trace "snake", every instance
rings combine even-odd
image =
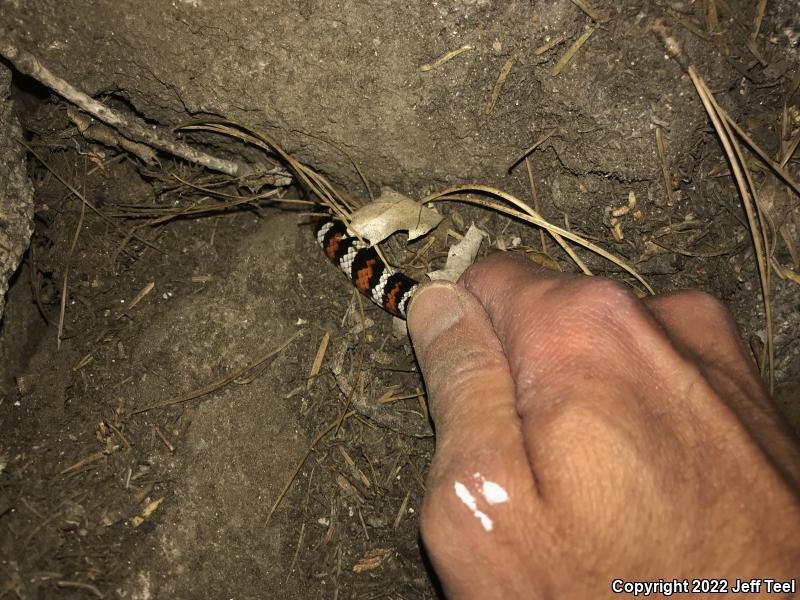
[[[405,319],[409,301],[419,283],[407,275],[385,263],[375,247],[361,239],[340,220],[331,216],[314,216],[310,222],[317,242],[329,260],[339,267],[351,281],[357,290],[389,313],[401,319]]]

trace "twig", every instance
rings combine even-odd
[[[61,343],[63,336],[63,330],[65,317],[69,272],[71,265],[73,253],[78,242],[85,218],[86,204],[82,202],[81,204],[80,215],[68,253],[65,263],[62,287],[60,303],[60,307],[57,336],[57,350],[60,350]]]
[[[657,152],[664,182],[667,198],[667,205],[672,208],[675,204],[675,202],[672,190],[672,183],[667,160],[662,128],[660,126],[656,128],[656,142]]]
[[[108,448],[97,452],[60,471],[58,475],[66,475],[75,472],[88,465],[98,461],[107,456],[120,449],[120,445],[116,444]]]
[[[546,133],[533,144],[529,147],[514,160],[509,166],[507,170],[511,172],[515,166],[528,156],[531,153],[547,141],[557,130],[555,128],[550,130]]]
[[[158,132],[135,117],[127,117],[79,90],[44,67],[35,56],[17,47],[4,36],[0,41],[0,54],[15,66],[17,70],[32,77],[91,115],[117,130],[128,139],[143,143],[196,164],[234,176],[252,172],[252,168],[247,165],[214,157],[175,140],[169,139],[163,132]]]
[[[245,374],[252,371],[266,361],[275,356],[285,349],[289,344],[302,334],[302,331],[298,331],[292,336],[277,348],[267,353],[258,359],[253,363],[242,368],[228,375],[201,388],[189,393],[182,397],[157,404],[148,406],[132,411],[134,415],[146,412],[156,408],[160,408],[189,401],[203,396],[213,392],[221,388]]]
[[[111,148],[121,148],[127,152],[136,156],[148,165],[153,165],[157,163],[155,150],[146,145],[131,141],[110,128],[97,122],[89,115],[70,107],[67,111],[67,116],[86,139],[93,140]]]
[[[571,0],[575,5],[594,21],[600,23],[608,21],[609,15],[604,11],[599,11],[593,7],[587,2],[584,0]]]
[[[317,444],[321,441],[323,437],[333,430],[338,428],[341,422],[355,414],[352,410],[346,412],[342,412],[341,416],[320,430],[309,445],[282,489],[267,515],[264,525],[268,525],[274,513],[277,508],[308,457]]]

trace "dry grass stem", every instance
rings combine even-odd
[[[285,151],[267,133],[234,122],[226,121],[209,121],[184,125],[177,129],[192,131],[206,131],[235,138],[275,155],[284,163],[300,182],[306,186],[311,194],[315,196],[319,202],[328,207],[336,218],[349,225],[350,221],[350,216],[356,207],[353,202],[342,194],[323,176],[295,159]],[[385,264],[389,264],[378,245],[373,246]],[[365,178],[364,183],[368,186]]]
[[[558,76],[579,50],[589,39],[596,29],[596,26],[588,29],[572,44],[553,67],[550,72],[550,76]]]
[[[63,330],[65,318],[66,304],[68,285],[68,268],[66,268],[63,276],[60,301],[59,310],[59,316],[57,330],[57,350],[60,350],[61,342],[63,338]]]
[[[718,9],[717,7],[716,0],[706,0],[706,22],[708,30],[719,51],[722,56],[728,56],[729,52],[725,42],[719,21]]]
[[[86,199],[84,195],[56,171],[38,154],[26,143],[20,140],[19,143],[25,147],[52,175],[74,195],[88,208],[95,214],[102,219],[117,231],[121,236],[125,237],[129,234],[122,230],[120,226],[110,217],[98,209]],[[163,254],[165,253],[159,247],[149,240],[138,235],[134,234],[133,238]]]
[[[787,143],[782,155],[781,159],[779,163],[781,167],[786,167],[789,161],[792,157],[797,149],[800,142],[800,131],[798,131],[791,140]]]
[[[94,360],[93,354],[89,353],[82,357],[78,363],[73,367],[73,371],[78,371],[86,366]]]
[[[377,403],[382,405],[395,403],[395,402],[412,399],[424,398],[426,395],[418,390],[414,393],[396,396],[394,394],[398,389],[391,389],[386,392],[378,399]]]
[[[651,242],[669,252],[697,258],[708,258],[732,254],[742,249],[741,247],[736,245],[708,251],[693,251],[669,245],[659,240],[652,239]]]
[[[321,340],[319,345],[307,379],[307,389],[310,389],[315,379],[319,372],[327,350],[329,344],[331,332],[326,330]]]
[[[608,260],[628,273],[641,283],[650,294],[656,293],[652,288],[633,267],[629,266],[626,262],[586,239],[568,230],[552,224],[547,221],[520,200],[510,194],[489,186],[474,184],[471,185],[455,186],[434,194],[424,199],[423,203],[439,201],[453,200],[478,205],[546,229],[550,234],[555,233],[584,247]],[[502,204],[478,198],[459,196],[454,198],[453,194],[475,192],[497,197],[514,206],[519,210],[510,209]]]
[[[783,165],[773,160],[728,114],[723,108],[717,106],[719,115],[758,157],[764,164],[768,166],[798,195],[800,195],[800,184],[797,183]]]
[[[337,436],[352,403],[354,397],[359,391],[363,392],[364,373],[363,369],[364,361],[365,349],[372,340],[371,335],[367,332],[366,319],[362,296],[357,290],[353,289],[354,295],[360,310],[361,328],[361,333],[363,336],[363,343],[358,346],[355,370],[355,379],[350,386],[350,390],[347,396],[344,408],[341,413],[340,420],[336,426],[334,434]]]
[[[585,275],[592,276],[592,272],[584,262],[562,236],[551,231],[549,233],[558,244]],[[538,199],[531,165],[528,157],[525,157],[528,173],[535,213],[539,215]],[[549,257],[546,244],[545,229],[541,228],[539,229],[542,252]]]
[[[377,404],[391,403],[395,395],[402,387],[398,384],[390,385],[377,400]]]
[[[473,46],[469,45],[462,45],[460,48],[447,52],[431,63],[421,65],[419,69],[422,72],[427,72],[437,68],[467,51],[473,50]]]
[[[484,112],[487,116],[491,114],[502,90],[504,83],[512,68],[514,61],[514,57],[512,56],[505,62],[500,71],[494,86],[489,100],[484,108]]]
[[[69,271],[71,267],[73,254],[78,242],[85,218],[85,209],[87,204],[84,200],[81,204],[80,213],[71,244],[68,251],[64,267],[64,271],[61,292],[57,333],[57,350],[60,350],[61,342],[63,338],[63,332],[66,308],[66,302],[68,295],[68,287]],[[83,193],[79,197],[84,198]]]
[[[423,414],[423,418],[426,420],[430,419],[427,400],[427,396],[422,388],[416,387],[415,389],[419,404],[421,413]]]
[[[56,584],[57,587],[64,589],[69,589],[69,588],[82,590],[90,593],[101,600],[105,598],[105,596],[95,585],[71,580],[59,580]]]
[[[110,428],[123,445],[126,448],[130,448],[131,444],[124,434],[123,434],[121,430],[112,423],[106,420],[106,425]]]
[[[756,15],[754,19],[753,31],[748,38],[747,43],[747,47],[760,63],[763,68],[768,64],[758,48],[757,41],[764,15],[765,15],[767,0],[759,0],[756,10]]]
[[[298,559],[304,538],[305,527],[305,523],[302,523],[300,529],[296,546],[291,563],[287,572],[287,577],[293,573]]]
[[[568,39],[569,35],[565,33],[562,33],[551,40],[533,50],[533,54],[536,56],[540,56],[546,53],[562,43]]]
[[[704,41],[709,41],[709,35],[704,32],[700,27],[690,20],[685,18],[674,10],[667,9],[667,13],[680,25],[691,33]]]
[[[783,279],[787,279],[797,284],[800,284],[800,274],[786,267],[781,266],[779,271]]]
[[[170,452],[174,452],[175,448],[166,437],[159,427],[156,425],[154,425],[154,430],[162,442],[167,448]]]
[[[346,149],[342,145],[335,141],[319,135],[302,130],[299,131],[303,134],[333,146],[347,158],[353,166],[362,182],[371,201],[374,201],[374,195],[367,179],[358,163]]]
[[[770,281],[766,250],[769,246],[763,218],[757,205],[757,193],[741,150],[732,132],[732,125],[695,69],[690,66],[688,71],[727,155],[744,207],[755,251],[765,313],[767,336],[762,373],[766,369],[770,392],[774,392],[774,332],[770,294]]]
[[[535,177],[531,158],[526,155],[525,160],[531,194],[532,205],[536,213],[540,214],[540,207],[537,190],[535,182]],[[548,253],[545,231],[540,228],[539,231],[541,247],[541,252],[548,256]]]
[[[59,472],[59,475],[65,475],[73,473],[88,465],[92,464],[113,453],[120,449],[120,445],[117,444],[110,447],[92,454],[66,468]]]
[[[395,519],[393,524],[393,528],[397,529],[400,525],[407,512],[408,503],[410,496],[411,492],[407,492],[403,500],[400,505]]]
[[[183,125],[177,129],[187,131],[205,131],[235,138],[277,156],[320,202],[329,207],[336,217],[348,223],[350,214],[354,208],[350,202],[339,194],[331,184],[322,176],[298,161],[285,151],[265,132],[253,129],[237,123],[228,121],[208,121]]]
[[[779,233],[790,255],[795,268],[800,268],[800,253],[798,253],[797,247],[790,234],[788,226],[785,224],[779,228]]]
[[[131,301],[127,307],[127,311],[131,310],[147,295],[153,290],[155,286],[155,282],[150,282],[141,289]]]
[[[356,464],[344,447],[340,446],[338,448],[353,477],[359,480],[366,489],[371,489],[371,482],[363,472]]]

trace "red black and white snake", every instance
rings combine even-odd
[[[359,291],[385,310],[401,319],[405,319],[408,303],[419,282],[385,264],[375,248],[360,239],[340,220],[326,216],[313,218],[311,224],[317,241],[328,258],[346,274]]]

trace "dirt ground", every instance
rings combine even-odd
[[[309,198],[302,186],[256,188],[160,153],[156,165],[83,137],[68,116],[68,104],[34,81],[15,72],[12,98],[29,149],[27,170],[35,191],[35,229],[29,251],[11,285],[0,332],[0,598],[432,598],[439,594],[419,541],[417,516],[435,443],[410,342],[387,313],[355,295],[347,279],[324,259],[308,228]],[[594,7],[571,1],[508,3],[476,0],[428,3],[413,10],[388,1],[207,2],[95,2],[43,0],[0,4],[0,34],[10,36],[62,77],[116,108],[166,129],[200,118],[225,117],[268,130],[291,154],[323,174],[358,204],[388,185],[419,199],[450,184],[489,183],[538,205],[542,216],[627,259],[659,293],[692,286],[712,292],[729,306],[756,357],[767,335],[757,265],[742,203],[715,131],[691,82],[650,29],[662,17],[720,103],[766,152],[798,179],[796,144],[800,130],[800,20],[794,0],[769,0],[751,46],[759,2],[728,0],[596,3]],[[772,288],[776,400],[792,426],[800,433],[800,214],[797,194],[749,152],[748,163],[774,231]],[[543,249],[539,231],[487,211],[446,203],[446,227],[462,235],[473,221],[489,233],[481,251],[526,246],[570,273],[578,268],[551,239]],[[433,240],[406,244],[402,235],[385,245],[389,258],[413,275],[442,266],[450,241],[440,230]],[[212,153],[281,166],[274,157],[222,137],[197,133],[183,139]],[[633,280],[611,263],[581,250],[592,272],[632,284]],[[553,71],[582,35],[586,39],[559,73]],[[655,130],[666,140],[662,170]],[[515,159],[542,138],[527,162]],[[436,65],[437,58],[460,48],[462,53]],[[528,163],[537,192],[531,198]]]

